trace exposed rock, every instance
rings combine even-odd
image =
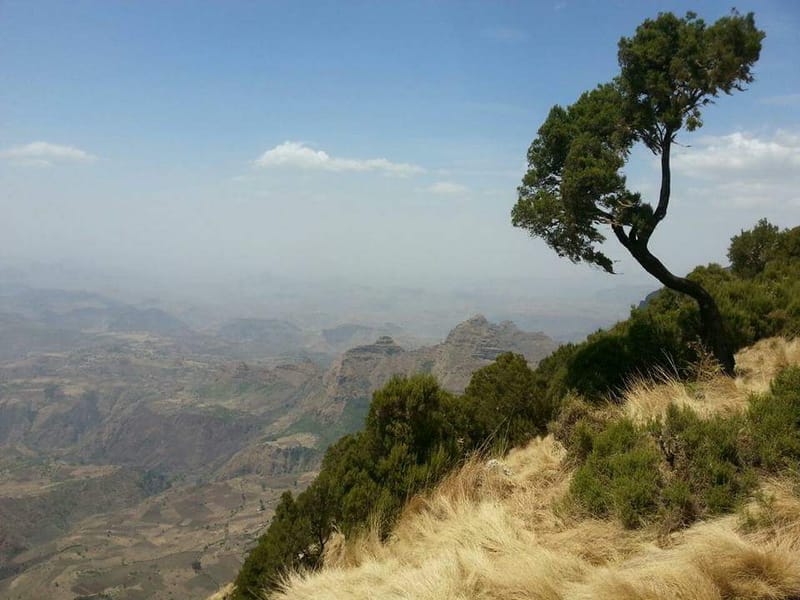
[[[254,474],[267,477],[271,477],[306,471],[315,468],[321,457],[321,451],[315,448],[313,438],[310,445],[302,440],[271,441],[250,445],[234,455],[222,468],[217,471],[217,479],[223,480],[244,475]]]
[[[475,370],[491,363],[501,353],[514,352],[524,355],[532,367],[558,347],[558,343],[542,333],[522,332],[510,321],[492,325],[483,315],[477,315],[455,327],[441,344],[408,351],[397,345],[390,336],[380,336],[375,343],[351,349],[334,361],[324,378],[324,392],[312,399],[308,409],[314,411],[322,421],[332,422],[340,417],[348,403],[369,398],[373,392],[381,387],[394,375],[410,375],[418,373],[432,373],[447,391],[462,393]]]

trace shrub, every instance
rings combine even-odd
[[[287,491],[282,495],[269,529],[259,540],[258,544],[249,554],[236,579],[236,590],[239,598],[258,597],[263,588],[272,588],[277,585],[283,573],[303,565],[314,565],[318,556],[312,556],[307,552],[313,543],[310,526],[306,513],[302,511],[290,492]]]
[[[556,403],[546,395],[537,395],[533,372],[522,354],[505,353],[499,356],[495,362],[476,371],[473,375],[463,395],[458,401],[463,421],[459,428],[467,435],[470,445],[476,447],[487,442],[495,447],[512,447],[528,440],[546,430],[547,424],[553,417],[556,410]]]
[[[679,512],[686,516],[687,507],[681,490],[685,488],[695,500],[693,511],[697,515],[709,513],[714,514],[732,510],[751,491],[754,480],[748,464],[743,455],[741,434],[743,423],[741,417],[714,417],[708,420],[702,420],[690,409],[671,405],[668,410],[663,423],[657,422],[654,427],[663,456],[669,470],[673,485],[669,495],[665,495],[664,504],[667,511]]]
[[[779,246],[780,233],[778,227],[771,224],[765,219],[761,219],[752,230],[744,231],[732,238],[728,253],[728,257],[731,262],[731,268],[734,273],[743,277],[752,277],[761,272],[770,258],[774,255]]]
[[[757,467],[771,473],[787,469],[797,472],[800,461],[800,367],[791,367],[780,372],[773,382],[769,393],[752,397],[747,414],[701,419],[691,409],[670,405],[665,416],[644,426],[637,426],[625,419],[604,423],[590,419],[591,412],[579,403],[567,404],[565,410],[575,422],[561,430],[568,432],[569,453],[580,463],[569,489],[576,503],[595,516],[616,516],[626,527],[637,527],[651,520],[657,513],[669,530],[685,525],[703,516],[729,512],[737,508],[755,489]]]
[[[800,461],[800,367],[791,367],[781,371],[773,381],[769,394],[755,396],[751,398],[748,414],[750,425],[749,430],[751,437],[751,460],[759,466],[772,470],[788,468],[797,468]]]
[[[591,437],[591,449],[584,462],[576,471],[570,488],[572,496],[591,513],[596,516],[617,515],[627,528],[642,525],[659,508],[659,493],[662,483],[658,468],[659,455],[651,440],[629,420],[623,419],[610,424],[607,428]]]
[[[348,535],[368,525],[376,517],[386,530],[409,496],[441,479],[459,458],[461,450],[456,441],[458,433],[453,424],[455,407],[452,396],[440,388],[430,375],[421,375],[409,378],[395,377],[374,394],[364,431],[341,438],[326,451],[317,479],[295,499],[288,493],[284,494],[267,531],[247,557],[236,581],[234,598],[244,600],[252,590],[268,590],[276,588],[285,570],[299,567],[317,568],[327,540],[335,528]]]

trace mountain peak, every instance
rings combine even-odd
[[[463,325],[465,324],[480,325],[482,326],[490,324],[488,320],[482,313],[477,313],[461,324]]]

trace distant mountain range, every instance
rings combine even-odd
[[[263,528],[281,491],[302,488],[313,476],[324,448],[340,435],[361,428],[372,392],[396,374],[432,373],[452,392],[464,390],[471,373],[505,351],[521,352],[533,365],[558,345],[544,334],[523,332],[509,322],[493,324],[479,315],[455,327],[442,343],[422,347],[395,325],[372,326],[348,323],[313,333],[279,319],[235,319],[198,332],[167,312],[152,306],[133,306],[90,293],[56,290],[0,289],[0,597],[71,599],[77,597],[118,598],[202,597],[235,574],[247,547]]]

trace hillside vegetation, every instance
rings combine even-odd
[[[697,305],[665,289],[632,311],[629,319],[576,345],[564,345],[532,371],[522,357],[507,353],[474,374],[462,397],[445,392],[430,375],[395,379],[374,395],[364,430],[341,439],[327,451],[317,480],[297,497],[285,493],[268,530],[249,555],[232,591],[236,599],[271,593],[293,598],[516,598],[629,597],[788,598],[800,580],[796,539],[763,532],[773,517],[792,530],[797,465],[800,460],[800,369],[777,369],[798,362],[797,343],[777,340],[739,352],[739,379],[723,378],[719,366],[700,345]],[[715,295],[738,351],[767,337],[793,338],[800,330],[800,228],[781,231],[764,221],[731,239],[731,269],[710,265],[690,273]],[[762,585],[758,594],[741,592],[727,570],[721,558],[696,577],[710,577],[704,585],[681,577],[684,563],[703,571],[697,556],[707,552],[731,557],[731,572],[743,569],[744,585]],[[656,585],[654,578],[662,562],[677,581]],[[782,550],[773,552],[760,545],[762,537],[780,541]],[[748,531],[738,525],[749,502]],[[503,457],[509,448],[529,444]],[[765,505],[785,507],[787,515]],[[434,493],[424,492],[444,480]]]
[[[697,386],[673,381],[632,385],[620,407],[605,407],[594,416],[608,421],[594,436],[591,448],[582,458],[574,440],[562,444],[557,433],[537,438],[499,460],[473,459],[446,478],[436,489],[409,502],[388,538],[374,528],[351,540],[337,535],[328,545],[323,569],[315,574],[290,574],[285,591],[273,597],[297,600],[384,598],[451,599],[646,599],[796,598],[800,591],[800,499],[797,479],[783,469],[800,458],[800,343],[771,338],[739,354],[739,362],[748,365],[747,375],[734,381],[717,376]],[[651,431],[655,424],[664,431],[678,418],[692,426],[672,433],[675,445],[699,443],[707,449],[672,461],[653,435],[634,443],[635,432]],[[741,454],[741,469],[756,469],[748,480],[750,497],[739,496],[724,472],[731,451]],[[733,421],[751,425],[731,447],[712,448]],[[758,393],[776,370],[788,363],[796,366],[781,370],[767,393]],[[630,449],[608,456],[626,434]],[[587,493],[585,479],[588,474],[603,488]],[[707,518],[683,529],[679,524],[701,516]],[[711,435],[700,442],[691,427]],[[769,434],[760,439],[758,431],[773,426]],[[719,455],[706,463],[710,452]]]

